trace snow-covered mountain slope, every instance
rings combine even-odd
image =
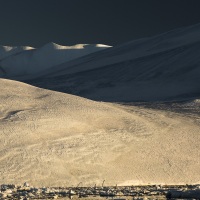
[[[9,78],[13,77],[30,75],[39,73],[40,72],[52,67],[60,64],[74,59],[88,54],[108,48],[110,46],[98,44],[92,45],[84,44],[80,44],[72,46],[63,46],[53,43],[48,43],[42,47],[34,50],[32,51],[24,51],[20,53],[10,56],[2,60],[1,59],[0,65],[1,69],[0,74],[1,77],[5,77]]]
[[[4,59],[5,58],[14,54],[19,53],[23,51],[30,50],[34,49],[34,48],[27,46],[18,46],[14,47],[8,46],[0,46],[0,60]]]
[[[90,186],[95,184],[100,185],[106,178],[106,185],[110,185],[159,184],[189,184],[200,183],[199,165],[200,159],[200,127],[198,123],[200,105],[198,100],[185,103],[168,105],[149,104],[133,105],[122,105],[93,101],[72,95],[41,89],[22,83],[15,81],[0,79],[0,176],[0,184],[19,184],[27,181],[31,184],[37,186],[69,186],[76,185],[81,182],[86,186]],[[174,108],[172,111],[168,108]]]
[[[156,36],[150,38],[146,38],[134,41],[83,57],[70,62],[65,63],[55,68],[44,71],[40,78],[35,79],[28,82],[39,86],[51,89],[75,94],[92,99],[107,101],[146,101],[173,100],[185,98],[194,98],[200,95],[200,86],[199,82],[200,76],[200,24],[175,30]]]

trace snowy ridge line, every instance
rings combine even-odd
[[[5,53],[2,49],[2,54],[0,51],[0,65],[7,73],[7,78],[8,78],[33,74],[37,74],[41,71],[47,70],[52,67],[69,61],[85,55],[111,47],[111,46],[100,44],[79,44],[72,46],[62,46],[51,42],[37,49],[29,49],[28,47],[24,48],[19,48],[15,51],[15,47],[10,47]],[[0,77],[4,77],[4,74],[0,73]],[[14,51],[10,53],[10,49],[14,49]]]

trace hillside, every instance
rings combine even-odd
[[[26,181],[36,186],[48,186],[52,185],[57,186],[75,186],[80,182],[88,186],[96,184],[100,185],[104,179],[107,185],[125,185],[155,183],[177,184],[182,183],[195,183],[200,182],[199,167],[200,149],[199,151],[200,139],[199,115],[198,113],[200,104],[198,100],[191,102],[186,102],[174,104],[177,109],[169,110],[173,106],[167,104],[162,106],[151,104],[120,105],[93,101],[79,97],[38,88],[22,83],[10,80],[0,79],[0,155],[0,184],[7,183],[12,183],[19,184]]]

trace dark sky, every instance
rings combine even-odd
[[[0,44],[5,45],[28,45],[38,47],[52,41],[64,45],[70,45],[78,43],[101,43],[115,45],[142,37],[146,37],[179,27],[200,23],[200,0],[0,0]]]

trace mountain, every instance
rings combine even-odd
[[[104,179],[106,185],[115,185],[156,184],[176,184],[185,183],[189,184],[200,183],[199,164],[200,129],[199,124],[199,112],[200,104],[198,99],[194,101],[168,104],[157,104],[153,103],[141,104],[115,104],[101,102],[97,102],[76,96],[43,89],[12,80],[0,79],[0,180],[0,184],[9,183],[20,184],[26,181],[35,186],[75,186],[81,182],[86,186],[90,186],[95,184],[100,185]]]
[[[41,87],[53,90],[74,94],[95,100],[118,102],[139,101],[166,101],[196,98],[200,96],[200,87],[199,83],[200,71],[200,24],[178,29],[152,37],[135,40],[131,42],[88,55],[69,62],[64,63],[54,68],[49,69],[34,77],[24,77],[23,81]]]
[[[15,54],[19,53],[23,51],[30,50],[34,49],[34,48],[27,46],[18,46],[14,47],[10,46],[0,46],[0,60],[5,59],[5,58],[14,54]]]
[[[48,69],[52,67],[60,64],[94,52],[102,50],[107,48],[111,46],[97,44],[93,45],[85,44],[80,44],[72,46],[63,46],[53,43],[48,43],[40,48],[32,50],[33,51],[23,51],[5,58],[0,61],[0,65],[1,69],[0,73],[0,77],[8,78],[12,78],[30,75],[34,74],[38,74],[40,72],[45,70],[48,71]]]

